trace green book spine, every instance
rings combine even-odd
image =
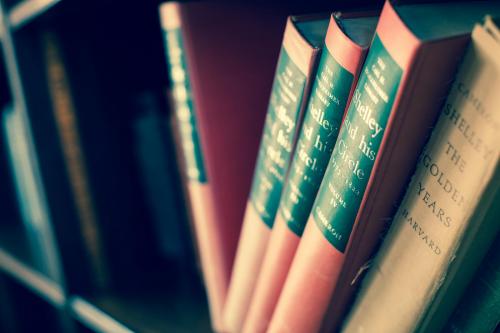
[[[325,46],[321,58],[308,105],[287,180],[281,199],[279,213],[288,226],[296,235],[301,236],[326,168],[337,138],[354,77],[354,75],[339,64]]]
[[[296,129],[300,114],[300,108],[306,84],[306,76],[292,60],[284,47],[282,48],[273,85],[271,96],[258,156],[250,197],[251,202],[264,223],[271,228],[277,211],[284,181],[288,168],[295,140]]]
[[[331,157],[330,162],[311,213],[317,226],[321,230],[328,241],[340,252],[344,253],[362,199],[381,143],[390,113],[402,75],[402,69],[386,50],[379,37],[375,35],[372,45],[348,110],[337,142]]]
[[[214,190],[208,176],[206,160],[210,157],[203,154],[202,139],[199,130],[202,126],[197,123],[196,99],[194,95],[190,79],[197,79],[190,65],[197,59],[189,58],[189,49],[185,46],[189,44],[189,34],[183,20],[183,8],[179,2],[166,2],[160,6],[160,15],[164,38],[167,67],[169,76],[175,127],[175,137],[177,153],[181,158],[180,168],[186,190],[186,201],[189,208],[190,220],[193,226],[194,236],[203,277],[206,288],[212,326],[215,331],[221,331],[221,315],[225,297],[227,285],[226,281],[229,269],[225,259],[226,255],[219,215],[215,201]]]
[[[178,122],[181,147],[185,163],[185,173],[188,179],[203,183],[207,183],[207,177],[204,165],[201,145],[197,127],[191,87],[189,80],[186,57],[183,43],[181,27],[180,26],[171,28],[163,28],[166,48],[166,55],[169,75],[172,87],[173,98],[175,105],[175,114]]]

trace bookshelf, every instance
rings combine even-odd
[[[53,143],[38,123],[48,124],[45,115],[51,112],[48,94],[43,81],[42,53],[36,39],[37,31],[49,28],[61,31],[70,26],[76,37],[94,44],[89,48],[102,48],[104,61],[94,59],[95,55],[83,54],[74,46],[71,54],[95,61],[103,92],[99,110],[112,109],[106,116],[112,118],[130,101],[114,102],[120,89],[132,94],[152,91],[161,101],[167,82],[162,41],[157,12],[158,1],[150,1],[139,4],[134,1],[122,2],[118,10],[112,1],[96,2],[47,0],[7,1],[0,3],[0,42],[1,46],[0,83],[0,100],[3,107],[9,103],[22,121],[36,184],[31,184],[38,192],[37,198],[43,220],[50,221],[43,226],[43,245],[33,249],[33,237],[24,225],[16,196],[16,188],[10,171],[5,136],[1,140],[1,158],[0,177],[2,181],[0,231],[0,332],[30,332],[40,330],[54,332],[144,332],[173,331],[208,331],[210,326],[205,296],[198,274],[193,264],[186,265],[157,254],[142,256],[153,252],[147,245],[137,251],[142,254],[131,260],[146,262],[128,274],[122,270],[131,269],[124,258],[118,258],[117,273],[131,275],[115,288],[96,289],[89,287],[88,270],[79,269],[78,265],[85,265],[77,236],[78,232],[71,209],[59,209],[65,202],[63,197],[68,194],[68,183],[50,181],[57,175],[51,168],[62,166],[60,158],[52,156],[48,146]],[[140,23],[151,22],[134,34],[133,27],[122,29],[125,36],[136,38],[142,33],[153,33],[143,41],[145,54],[132,50],[124,56],[126,38],[118,36],[109,47],[103,46],[107,38],[120,31],[119,25],[133,19]],[[125,256],[145,244],[149,244],[154,235],[150,216],[144,219],[148,225],[138,231],[138,223],[122,234],[116,235],[117,241],[109,251],[116,253],[120,245],[130,240],[130,235],[136,233],[140,239],[127,250],[123,250]],[[68,75],[76,78],[73,84],[83,90],[90,86],[89,75],[79,81],[78,67]],[[111,87],[112,75],[117,74],[124,65],[130,67],[135,63],[137,68],[121,73],[121,82]],[[127,58],[118,65],[108,67],[110,73],[100,74],[112,57]],[[127,131],[133,107],[129,107],[129,119],[118,121],[119,135]],[[141,202],[135,210],[128,210],[129,218],[124,217],[124,222],[138,217],[145,204]],[[81,102],[88,96],[80,95],[76,108],[91,108],[91,103]],[[132,183],[137,181],[134,166],[125,166],[125,171],[133,174]],[[88,29],[81,15],[86,15],[96,27]],[[135,183],[127,189],[131,194],[139,186]],[[114,13],[122,18],[106,20]],[[190,251],[188,262],[195,262]],[[122,153],[120,162],[127,157],[127,153]],[[110,223],[110,229],[115,231],[117,226]],[[160,101],[160,109],[167,109]],[[116,222],[120,216],[112,216]],[[115,133],[114,139],[121,137]],[[95,36],[103,34],[101,39]]]

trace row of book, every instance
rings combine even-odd
[[[256,20],[251,11],[239,11],[237,18],[231,5],[196,3],[165,3],[160,9],[171,83],[179,152],[183,158],[185,178],[200,259],[210,307],[213,329],[220,332],[305,332],[328,331],[361,332],[435,332],[443,330],[490,332],[499,324],[497,244],[479,271],[484,283],[472,278],[498,233],[498,223],[499,95],[500,50],[498,20],[500,6],[493,2],[471,2],[428,4],[398,4],[388,0],[381,11],[348,11],[325,15],[292,16],[287,19],[272,88],[268,79],[276,44],[276,25],[285,23],[270,12]],[[475,307],[463,300],[454,317],[446,324],[471,279],[473,284]],[[228,37],[238,40],[228,44]]]

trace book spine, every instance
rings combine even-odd
[[[309,214],[335,144],[348,101],[353,92],[359,71],[365,56],[366,50],[351,42],[339,28],[334,18],[331,18],[322,54],[299,136],[288,176],[283,191],[270,239],[262,265],[244,327],[243,332],[265,332],[269,323]]]
[[[67,76],[57,38],[54,34],[47,32],[43,36],[44,49],[47,68],[48,84],[53,107],[53,114],[61,143],[62,150],[71,188],[73,195],[85,247],[88,252],[91,266],[93,271],[92,275],[96,288],[105,289],[109,284],[109,274],[102,242],[102,237],[99,225],[97,213],[91,191],[84,153],[82,149],[77,116],[76,116]]]
[[[493,333],[500,322],[500,238],[497,238],[471,284],[469,285],[465,294],[458,305],[443,332],[458,333],[474,333],[476,332]]]
[[[138,113],[134,119],[133,126],[134,150],[137,157],[137,163],[140,172],[142,189],[144,190],[146,200],[154,225],[157,246],[165,257],[186,263],[189,252],[187,248],[183,226],[186,221],[183,212],[181,199],[177,200],[177,192],[180,188],[177,183],[178,175],[177,171],[169,161],[175,155],[170,135],[167,117],[160,112],[156,94],[149,92],[143,92],[134,99],[134,106],[137,107]]]
[[[175,113],[179,127],[182,150],[185,162],[185,173],[189,180],[205,183],[207,182],[207,178],[203,162],[203,157],[201,149],[200,140],[197,128],[193,102],[185,53],[183,45],[182,33],[180,24],[171,28],[170,26],[164,28],[164,33],[169,77],[172,85],[172,93],[175,106]]]
[[[468,226],[481,197],[491,179],[498,161],[499,151],[498,147],[500,116],[494,109],[500,102],[498,94],[491,93],[499,88],[498,73],[500,69],[498,60],[494,55],[498,48],[492,38],[477,26],[473,33],[473,41],[465,57],[429,142],[420,157],[415,174],[395,217],[388,235],[364,283],[363,288],[344,328],[344,332],[357,332],[364,329],[371,331],[414,331],[424,318],[425,313],[446,281],[450,266],[455,259],[458,249],[466,239]]]
[[[213,196],[204,163],[203,154],[196,122],[196,115],[191,86],[189,80],[189,71],[183,37],[180,5],[174,2],[164,4],[160,8],[160,13],[165,42],[166,55],[169,75],[172,86],[172,94],[180,141],[180,148],[184,161],[185,173],[191,211],[194,222],[197,246],[208,296],[211,321],[214,331],[222,332],[222,311],[226,296],[228,281],[229,264],[224,259],[221,237],[217,229],[217,218]]]
[[[295,332],[313,332],[318,331],[325,313],[344,260],[344,253],[377,155],[398,89],[403,72],[400,66],[392,57],[376,33],[355,90],[326,171],[320,187],[301,241],[298,248],[270,325],[270,332],[282,331],[287,327],[293,327]],[[301,299],[303,306],[297,306],[296,299]]]
[[[316,52],[308,45],[303,46],[312,51],[304,52],[299,42],[304,42],[289,18],[285,31],[283,45],[279,58],[257,159],[251,191],[244,218],[229,287],[224,313],[224,324],[227,332],[241,332],[242,327],[246,316],[258,274],[277,211],[282,189],[288,170],[292,153],[294,149],[301,116],[308,98],[309,82]]]

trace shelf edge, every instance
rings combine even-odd
[[[61,287],[40,273],[29,267],[13,256],[4,249],[0,247],[0,269],[13,278],[44,298],[48,302],[59,308],[63,308],[66,303],[66,297]]]
[[[80,322],[86,326],[90,326],[90,328],[100,332],[119,333],[132,333],[134,332],[95,306],[78,296],[73,296],[69,301],[69,307],[71,311]]]

